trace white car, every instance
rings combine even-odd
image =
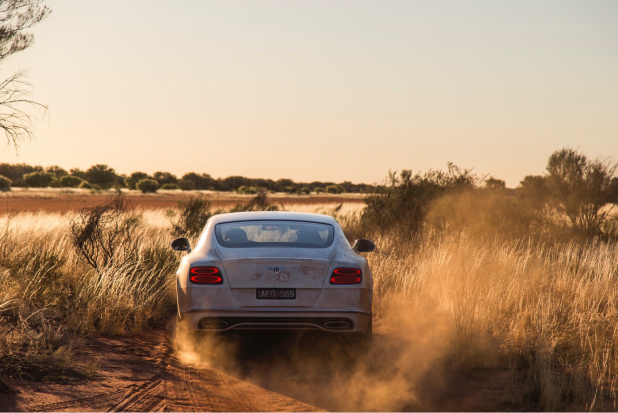
[[[186,238],[177,238],[170,244],[174,250],[189,252],[182,259],[177,272],[177,296],[179,321],[194,331],[219,332],[242,330],[290,330],[309,329],[346,334],[360,342],[369,343],[372,332],[372,303],[373,279],[366,259],[357,252],[371,252],[376,247],[372,241],[359,238],[351,248],[337,220],[327,215],[272,211],[268,212],[244,212],[215,215],[208,222],[193,250]]]

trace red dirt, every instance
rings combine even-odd
[[[513,398],[513,378],[506,370],[488,370],[463,373],[448,373],[442,368],[433,368],[408,386],[415,390],[405,399],[393,388],[381,395],[382,400],[368,400],[352,390],[357,386],[369,386],[360,393],[371,391],[372,383],[360,383],[348,380],[358,361],[341,362],[327,355],[323,347],[314,348],[298,360],[288,357],[302,347],[302,343],[269,340],[265,351],[260,340],[248,342],[244,350],[240,348],[231,361],[219,353],[209,357],[208,366],[183,362],[172,338],[174,329],[171,322],[167,327],[159,327],[138,336],[88,339],[86,345],[78,351],[79,356],[100,362],[99,376],[96,380],[67,384],[45,383],[24,381],[15,383],[18,394],[0,394],[0,411],[321,411],[325,410],[468,411],[526,410],[531,406],[504,403]],[[374,380],[391,381],[393,366],[383,363],[385,352],[402,350],[403,342],[377,328],[373,351],[358,360],[371,366],[367,373]],[[229,341],[223,348],[235,347]],[[209,350],[198,346],[198,350]]]

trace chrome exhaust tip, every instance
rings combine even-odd
[[[199,322],[198,327],[201,329],[205,329],[214,330],[223,329],[227,327],[228,327],[229,323],[225,321],[216,319],[203,319]]]
[[[325,323],[324,322],[324,327],[329,329],[336,330],[350,329],[351,327],[350,323],[346,321],[330,321]]]

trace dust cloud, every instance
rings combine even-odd
[[[374,315],[374,341],[370,351],[353,351],[344,337],[326,333],[321,334],[314,331],[288,332],[275,331],[259,332],[245,332],[241,335],[213,336],[195,335],[181,329],[177,329],[176,346],[179,359],[199,367],[216,369],[265,388],[323,409],[338,411],[382,411],[433,410],[446,390],[443,375],[449,342],[442,321],[409,311],[398,305],[390,316],[397,323],[386,323],[390,314]]]

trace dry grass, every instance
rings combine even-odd
[[[385,234],[377,238],[378,250],[368,256],[375,276],[375,314],[382,325],[395,331],[404,329],[424,340],[433,340],[444,354],[443,359],[452,369],[504,368],[528,372],[528,399],[542,410],[614,410],[618,370],[618,245],[604,243],[540,245],[497,238],[484,239],[461,233],[434,232],[426,235],[420,246],[397,243]],[[115,263],[98,272],[87,266],[74,252],[68,234],[69,221],[73,215],[24,213],[0,218],[0,379],[23,377],[65,379],[88,374],[90,368],[77,362],[71,350],[75,337],[86,334],[129,334],[173,313],[175,299],[173,273],[179,257],[169,249],[170,225],[164,211],[138,211],[141,219],[135,239],[139,240],[131,259]],[[355,203],[338,209],[327,204],[290,206],[285,209],[334,214],[352,234],[360,206]]]
[[[552,411],[567,409],[615,409],[616,384],[618,361],[618,246],[599,243],[583,245],[575,243],[541,247],[519,242],[496,239],[483,241],[460,234],[456,236],[437,235],[420,247],[406,251],[386,238],[376,240],[380,248],[370,259],[375,276],[376,301],[374,307],[378,316],[388,316],[382,321],[399,329],[418,329],[423,334],[432,334],[449,345],[446,357],[454,368],[527,368],[532,391],[527,394],[539,408]]]
[[[0,218],[0,338],[0,378],[30,377],[64,379],[70,374],[81,376],[89,367],[74,363],[71,348],[77,334],[124,334],[137,331],[173,311],[174,303],[172,278],[179,257],[168,248],[169,237],[166,227],[141,224],[137,231],[139,242],[131,260],[116,262],[97,272],[83,262],[72,248],[68,227],[72,215],[24,213]]]

